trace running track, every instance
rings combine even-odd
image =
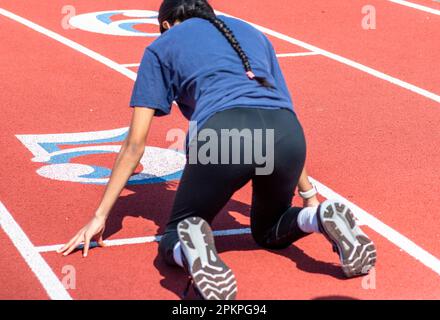
[[[432,1],[367,1],[377,10],[377,29],[367,31],[361,28],[363,1],[260,1],[244,0],[237,2],[211,0],[217,10],[254,23],[269,35],[278,53],[294,55],[279,58],[308,139],[308,170],[318,182],[324,197],[340,197],[354,205],[358,217],[379,248],[374,289],[365,289],[361,278],[345,280],[336,264],[338,260],[322,237],[313,235],[280,252],[270,252],[257,248],[247,231],[249,221],[250,185],[238,192],[215,222],[214,230],[232,230],[238,234],[219,236],[217,243],[223,257],[237,275],[240,299],[311,299],[334,298],[369,299],[440,299],[440,235],[438,228],[440,145],[440,75],[439,71],[440,5]],[[45,178],[35,172],[44,164],[30,161],[34,157],[17,136],[21,135],[103,131],[126,127],[130,118],[130,110],[127,106],[139,60],[145,47],[154,38],[114,36],[62,28],[62,8],[68,1],[31,1],[3,0],[0,6],[1,44],[0,64],[2,68],[0,99],[2,106],[0,140],[2,155],[0,170],[0,298],[53,299],[177,299],[186,284],[182,271],[166,268],[157,256],[157,244],[153,237],[162,233],[178,182],[160,183],[127,187],[117,204],[106,232],[110,247],[93,250],[86,260],[78,252],[64,259],[54,253],[54,248],[65,241],[89,219],[102,192],[102,185],[58,181]],[[77,14],[100,11],[126,9],[157,10],[160,1],[113,1],[99,2],[75,0]],[[147,145],[167,148],[166,134],[170,128],[186,128],[186,122],[176,108],[171,116],[155,120]],[[107,153],[77,157],[74,162],[110,168],[115,155]],[[66,290],[61,283],[65,266],[73,266],[76,271],[76,288]]]

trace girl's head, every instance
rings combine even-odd
[[[194,17],[201,18],[207,20],[218,29],[236,52],[239,57],[242,61],[246,74],[251,80],[255,80],[263,86],[269,88],[273,88],[273,85],[268,82],[264,77],[258,77],[253,74],[251,66],[248,57],[235,37],[232,31],[222,20],[217,18],[213,9],[207,0],[164,0],[160,7],[158,17],[160,28],[160,32],[164,33],[174,25]]]
[[[158,21],[159,19],[160,29],[161,33],[163,33],[176,23],[182,22],[190,18],[197,17],[206,16],[206,17],[210,16],[215,18],[215,14],[213,9],[209,3],[205,0],[164,0],[160,7],[159,12]]]

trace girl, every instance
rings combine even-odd
[[[376,258],[375,248],[372,242],[358,227],[350,210],[344,204],[328,200],[320,204],[316,197],[316,189],[310,184],[304,167],[306,147],[302,128],[295,114],[290,96],[273,48],[266,36],[245,22],[224,16],[217,16],[206,0],[165,0],[161,5],[158,18],[162,35],[145,49],[130,103],[134,111],[128,135],[121,148],[102,199],[91,221],[58,251],[65,255],[69,254],[84,240],[83,256],[87,256],[91,239],[96,239],[100,247],[104,245],[102,237],[109,212],[143,155],[147,135],[154,115],[161,116],[169,114],[173,100],[177,103],[182,112],[191,122],[186,148],[188,161],[181,179],[170,218],[159,246],[159,253],[169,265],[180,266],[185,269],[197,293],[204,299],[235,299],[237,292],[236,280],[232,272],[222,261],[217,253],[212,232],[209,225],[235,192],[252,180],[251,232],[255,242],[263,248],[276,249],[286,248],[299,239],[313,232],[322,233],[330,242],[339,255],[343,271],[349,277],[365,274],[374,266]],[[304,200],[304,208],[291,207],[292,199],[296,186]]]

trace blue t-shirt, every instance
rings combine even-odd
[[[246,74],[241,60],[227,40],[209,21],[198,18],[191,18],[173,27],[159,37],[147,47],[141,62],[132,95],[130,106],[154,108],[157,116],[165,115],[170,113],[172,102],[176,102],[184,116],[189,120],[196,121],[198,129],[215,113],[226,109],[239,107],[274,108],[286,108],[293,111],[293,104],[272,45],[264,34],[249,24],[237,19],[220,15],[217,17],[224,21],[234,34],[249,59],[253,71],[256,76],[266,77],[269,82],[274,85],[275,89],[270,89],[262,86],[255,80],[250,80]]]

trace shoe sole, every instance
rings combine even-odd
[[[237,285],[235,277],[232,271],[220,258],[216,250],[212,231],[208,223],[199,217],[191,217],[180,222],[177,227],[178,235],[186,261],[188,270],[195,286],[204,299],[209,300],[235,300],[237,292]]]
[[[364,232],[358,226],[351,210],[343,203],[327,200],[321,204],[319,212],[320,224],[327,239],[336,247],[339,254],[343,271],[348,278],[368,274],[371,269],[375,266],[376,260],[376,249],[374,244]]]

